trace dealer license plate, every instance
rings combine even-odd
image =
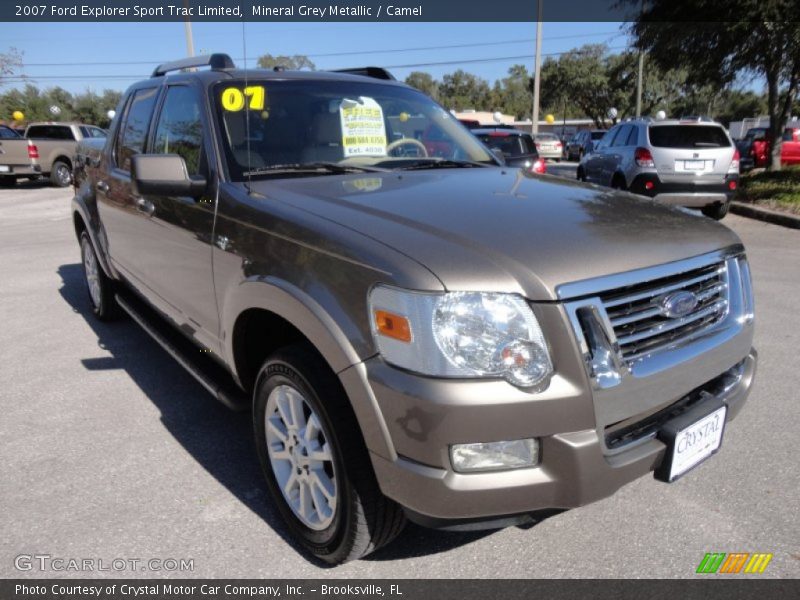
[[[699,464],[715,453],[721,445],[725,423],[727,407],[723,406],[685,428],[678,431],[671,448],[672,458],[669,475],[670,482]]]
[[[687,160],[683,161],[685,170],[699,171],[705,169],[705,160]]]

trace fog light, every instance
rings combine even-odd
[[[539,445],[536,438],[522,440],[464,444],[456,444],[451,447],[451,461],[456,472],[473,472],[506,470],[537,466],[539,459]]]

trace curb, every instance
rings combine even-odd
[[[800,229],[800,215],[794,215],[768,209],[737,201],[732,201],[730,207],[730,211],[735,214],[795,229]]]

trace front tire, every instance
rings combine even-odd
[[[90,303],[93,313],[99,320],[106,321],[112,320],[118,317],[119,311],[114,295],[113,283],[105,274],[100,264],[88,232],[82,231],[80,238],[81,254],[85,280]]]
[[[729,209],[730,202],[725,202],[721,203],[717,203],[705,206],[701,210],[704,215],[711,218],[716,220],[720,220],[724,218],[727,214]]]
[[[401,507],[381,493],[369,460],[368,452],[351,406],[337,378],[315,351],[307,345],[294,345],[277,352],[266,361],[259,374],[255,391],[253,419],[257,452],[272,497],[293,535],[308,552],[329,564],[338,564],[360,558],[393,540],[405,525],[405,517]]]

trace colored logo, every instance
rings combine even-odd
[[[697,573],[709,574],[716,573],[733,574],[746,573],[750,574],[763,573],[766,569],[773,557],[773,553],[706,553],[703,559],[696,570]]]
[[[698,302],[697,296],[693,293],[689,291],[683,290],[668,295],[663,298],[660,303],[660,311],[663,316],[671,318],[679,318],[688,314],[697,306]]]

